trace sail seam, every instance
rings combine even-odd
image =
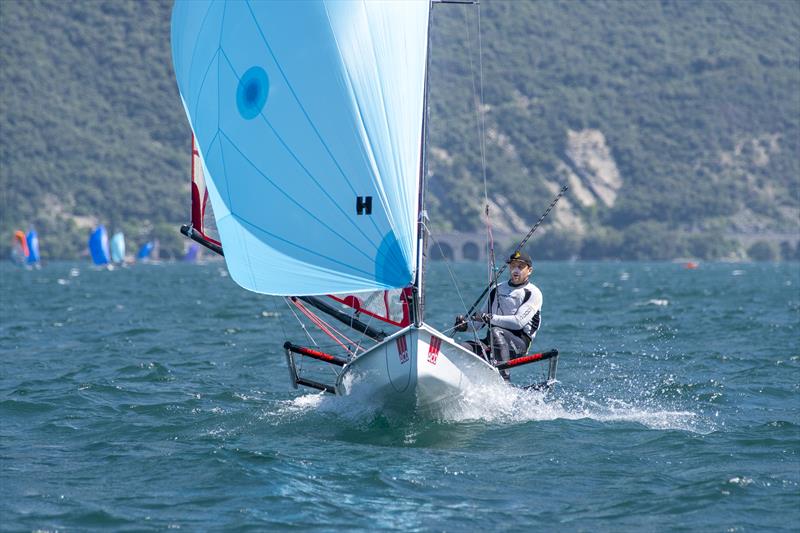
[[[350,97],[354,102],[354,111],[358,118],[358,124],[369,142],[362,146],[369,161],[369,165],[376,175],[380,175],[379,174],[370,136],[368,131],[365,126],[365,122],[358,99],[356,98],[351,75],[346,65],[342,65],[346,86]],[[394,214],[389,208],[385,190],[381,181],[375,182],[373,181],[386,214],[388,223],[393,228],[397,227],[394,221]],[[327,4],[323,2],[326,16],[333,40],[336,46],[339,57],[343,57],[341,46],[338,38],[333,28],[328,9]],[[376,222],[372,220],[373,225],[378,232],[381,233]],[[338,165],[334,158],[334,163]],[[341,173],[344,170],[339,169]]]
[[[351,265],[342,262],[307,248],[294,242],[292,242],[270,232],[269,231],[254,224],[240,216],[232,213],[231,216],[243,224],[249,226],[266,234],[275,239],[313,255],[317,256],[352,270],[358,272],[371,276],[371,274]],[[385,284],[376,284],[370,285],[362,290],[369,290],[373,287],[376,289],[395,289],[401,287],[392,287]],[[364,279],[351,274],[348,274],[355,280],[365,281]],[[317,265],[312,265],[318,268],[325,269]],[[343,272],[340,274],[348,275]],[[355,290],[351,292],[357,292]]]
[[[192,55],[189,64],[188,71],[191,72],[193,67],[196,55],[197,50],[199,46],[199,39],[196,39],[194,46],[192,50]],[[209,7],[205,14],[202,22],[198,30],[198,35],[202,34],[203,29],[208,18],[212,10],[213,4],[209,4]],[[200,90],[198,91],[198,95],[201,91],[208,71],[210,67],[213,62],[214,57],[213,55],[211,60],[206,68],[206,75],[202,80]],[[220,33],[222,28],[220,26]]]
[[[229,143],[238,154],[253,168],[256,173],[260,175],[288,200],[297,207],[306,213],[323,227],[338,237],[351,248],[363,256],[371,262],[374,258],[370,256],[343,236],[306,208],[285,191],[268,176],[263,172],[240,150],[236,146],[224,130],[220,129],[219,132]],[[232,203],[229,197],[229,205],[233,211]],[[223,167],[224,165],[224,157],[223,159]]]
[[[267,118],[262,112],[260,115],[266,124],[286,151],[303,171],[314,183],[317,187],[328,199],[331,203],[344,217],[361,235],[364,239],[374,247],[377,253],[387,260],[387,258],[378,245],[368,236],[364,232],[345,212],[339,204],[321,184],[308,169],[299,159],[295,153],[286,143]],[[262,172],[239,150],[237,150],[257,172],[263,176],[289,199],[313,218],[321,223],[327,228],[345,241],[353,248],[370,260],[375,258],[367,256],[364,252],[342,236],[333,230],[292,198]],[[219,52],[224,58],[233,72],[238,77],[232,63],[223,49]],[[219,129],[232,145],[236,146],[223,130]]]
[[[367,20],[366,28],[370,43],[370,49],[376,71],[376,77],[378,80],[376,87],[378,91],[381,103],[382,117],[382,124],[391,142],[392,146],[396,146],[393,133],[388,123],[388,114],[386,106],[386,99],[383,90],[382,83],[383,79],[381,73],[379,63],[375,54],[375,40],[369,22],[369,15],[366,9],[366,4],[362,0],[362,8],[364,12],[364,16]],[[398,164],[396,152],[393,151],[391,160],[397,177],[401,177],[401,173]],[[399,179],[400,187],[403,187],[404,183]],[[392,226],[396,227],[393,221]],[[337,43],[338,48],[338,40],[335,39]]]
[[[199,101],[202,95],[202,91],[205,85],[205,83],[210,73],[215,60],[219,61],[218,60],[218,56],[221,49],[219,45],[216,51],[208,65],[202,79],[194,105],[193,109],[196,110],[199,104]],[[191,123],[191,115],[189,119]]]
[[[315,134],[317,138],[353,194],[357,194],[356,190],[327,144],[298,97],[294,89],[270,45],[248,1],[246,4],[261,38],[268,50],[289,91]],[[345,214],[348,221],[366,238],[368,238],[361,229],[352,219]],[[374,219],[370,219],[378,234],[382,237],[381,232]],[[326,190],[315,180],[320,189],[330,197]],[[391,221],[391,215],[389,210],[385,210],[388,219]],[[396,227],[393,223],[389,222],[392,228]],[[334,203],[341,211],[341,207]]]

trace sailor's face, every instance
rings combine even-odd
[[[527,281],[532,272],[532,268],[525,263],[521,261],[513,261],[509,264],[510,270],[511,281],[515,284],[523,283]]]

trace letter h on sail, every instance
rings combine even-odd
[[[359,196],[356,199],[356,210],[358,215],[366,214],[367,215],[371,215],[372,209],[372,196],[367,196],[363,197]]]

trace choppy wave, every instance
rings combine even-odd
[[[556,530],[648,530],[668,524],[679,530],[787,530],[800,521],[798,502],[800,433],[797,374],[800,370],[800,322],[795,265],[736,265],[747,275],[733,276],[729,265],[706,264],[688,276],[682,267],[666,264],[540,264],[536,275],[546,297],[544,323],[535,346],[560,349],[559,384],[549,394],[503,386],[476,389],[437,415],[391,415],[360,399],[291,390],[281,348],[283,341],[307,338],[274,301],[242,291],[215,265],[179,265],[99,271],[80,265],[47,265],[40,271],[1,271],[5,291],[0,308],[0,456],[1,515],[8,530],[87,530],[109,525],[117,529],[252,530],[298,529],[427,530],[526,529],[537,523]],[[448,328],[457,312],[446,269],[429,269],[426,315],[435,328]],[[484,271],[475,265],[454,265],[465,295],[482,291]],[[513,370],[515,384],[539,381],[534,366]]]
[[[548,393],[501,384],[493,386],[477,387],[466,392],[460,400],[445,407],[443,411],[429,418],[430,422],[458,423],[469,422],[480,422],[493,424],[512,425],[541,421],[588,419],[604,423],[633,422],[654,430],[678,430],[704,434],[709,433],[717,427],[711,419],[690,409],[677,409],[653,407],[652,399],[644,405],[611,397],[601,398],[588,398],[579,393],[560,394],[556,391]],[[304,415],[332,415],[355,424],[370,422],[375,418],[386,414],[353,398],[314,393],[304,395],[282,402],[274,414],[276,420],[293,421]],[[428,415],[410,415],[405,419],[394,420],[399,424]]]

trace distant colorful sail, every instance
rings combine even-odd
[[[12,241],[11,260],[18,265],[26,264],[28,260],[29,252],[26,235],[23,231],[19,230],[14,232],[14,236]]]
[[[197,260],[199,252],[199,245],[195,243],[191,243],[183,259],[184,261],[189,262],[194,262]]]
[[[108,235],[104,226],[100,224],[91,234],[88,243],[90,254],[95,265],[107,265],[110,261]]]
[[[172,20],[173,63],[182,100],[195,135],[207,188],[232,279],[247,289],[267,294],[290,295],[346,293],[408,287],[414,280],[416,270],[429,0],[382,1],[278,0],[268,2],[178,1],[174,5]]]
[[[137,254],[137,260],[142,261],[146,261],[150,260],[156,245],[155,241],[148,241],[141,246]]]
[[[27,263],[31,265],[38,265],[40,261],[39,243],[38,234],[35,230],[31,229],[28,233],[26,237],[27,246],[28,252],[27,259]]]
[[[125,246],[125,240],[123,232],[116,232],[112,237],[110,242],[111,254],[111,258],[112,262],[116,263],[120,263],[124,262],[126,249]]]

